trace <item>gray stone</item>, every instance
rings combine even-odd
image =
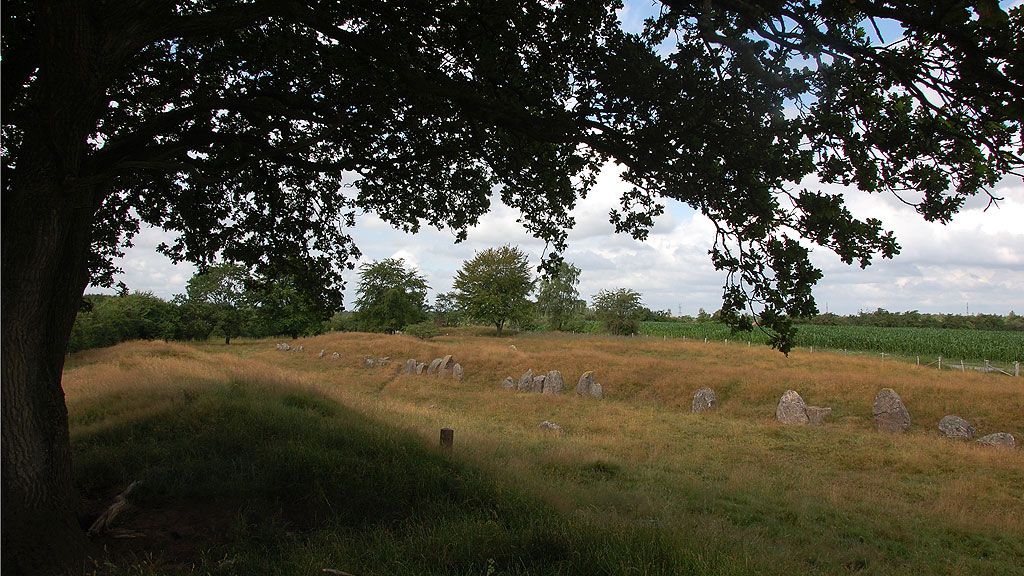
[[[528,391],[532,389],[533,381],[533,373],[531,368],[527,372],[522,375],[518,381],[517,386],[518,391]]]
[[[517,347],[515,345],[511,345],[510,344],[509,349],[514,352],[517,351]]]
[[[418,362],[414,359],[408,359],[405,365],[404,374],[412,374],[415,372]]]
[[[335,360],[339,360],[341,357],[339,353],[335,352],[332,354],[332,358]]]
[[[987,435],[982,437],[977,440],[978,443],[983,445],[995,447],[1011,449],[1015,447],[1015,439],[1010,433],[1002,433],[1000,432]]]
[[[435,374],[443,361],[443,358],[435,358],[430,364],[427,369],[427,374],[430,375]]]
[[[558,425],[552,422],[548,421],[543,421],[539,426],[540,428],[551,432],[560,435],[564,435],[565,433],[563,429]]]
[[[364,357],[364,365],[367,367],[371,368],[375,367],[376,363],[374,359],[370,357]]]
[[[579,379],[577,384],[575,393],[579,396],[585,397],[590,396],[595,380],[593,371],[587,371],[582,374]]]
[[[439,376],[447,376],[453,369],[455,364],[452,355],[446,355],[442,360],[441,364],[438,369]]]
[[[542,389],[542,393],[547,394],[561,394],[564,390],[564,382],[561,372],[557,370],[552,370],[547,373]]]
[[[508,390],[516,388],[516,381],[511,377],[507,377],[502,383],[502,388]]]
[[[911,424],[909,414],[899,395],[892,388],[883,388],[877,393],[872,411],[874,418],[874,425],[877,430],[896,433],[901,433],[909,430]]]
[[[780,399],[776,413],[776,417],[781,423],[789,425],[806,425],[809,421],[807,414],[806,404],[797,392],[793,390],[787,390]]]
[[[544,384],[546,379],[546,375],[539,375],[535,377],[534,376],[532,384],[531,391],[537,393],[542,393],[544,388]]]
[[[461,380],[464,374],[464,371],[461,365],[457,363],[453,365],[452,371],[453,379],[457,380]]]
[[[963,439],[968,440],[974,438],[975,430],[967,420],[956,415],[947,415],[941,419],[938,428],[941,436],[954,439]]]
[[[285,343],[280,343],[277,345],[277,349],[283,351],[290,351],[291,349],[290,345],[289,345]]]
[[[821,425],[824,421],[832,412],[832,408],[828,407],[806,406],[806,412],[809,423],[813,425]]]
[[[603,388],[601,384],[597,382],[594,382],[590,390],[590,397],[598,399],[602,399],[604,396]]]
[[[325,356],[326,352],[324,349],[320,349],[322,350],[318,353],[318,358],[322,358]]]
[[[296,350],[299,352],[304,352],[304,346],[300,345]]]
[[[716,406],[717,402],[717,398],[715,393],[710,387],[701,387],[695,394],[692,403],[692,413],[700,413],[713,410]]]
[[[426,368],[427,366],[425,363],[421,362],[415,366],[415,373],[418,374],[422,374]]]
[[[390,362],[391,361],[391,357],[384,357],[382,358],[377,360],[376,366],[380,367],[387,366]]]

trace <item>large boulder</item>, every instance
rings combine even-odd
[[[438,374],[441,376],[446,376],[451,373],[454,368],[455,363],[452,355],[447,355],[443,358],[438,370]]]
[[[506,377],[502,384],[502,388],[507,390],[516,389],[516,381],[511,377]]]
[[[543,392],[546,376],[542,374],[534,377],[532,382],[531,391],[537,393],[541,393]]]
[[[966,419],[955,415],[947,415],[941,419],[938,428],[941,435],[948,438],[968,440],[974,438],[975,430]]]
[[[435,374],[438,370],[443,360],[442,358],[435,358],[430,364],[427,369],[427,374],[430,375]]]
[[[318,358],[322,358],[321,359],[325,356],[326,352],[324,349],[320,349],[322,350],[318,353]]]
[[[405,365],[404,374],[413,374],[416,368],[417,362],[415,359],[408,359]]]
[[[369,368],[372,368],[376,366],[376,361],[371,357],[364,357],[364,365]]]
[[[603,388],[601,384],[597,382],[594,382],[591,387],[590,391],[590,395],[592,398],[601,399],[604,397]]]
[[[531,368],[527,372],[522,375],[518,381],[517,386],[518,391],[529,391],[532,389],[534,376]]]
[[[595,382],[594,371],[587,371],[582,374],[577,384],[576,390],[576,394],[583,397],[603,398],[603,389],[600,383]]]
[[[781,398],[777,407],[776,416],[781,423],[789,425],[805,425],[809,423],[806,404],[797,392],[793,390],[787,390]]]
[[[814,425],[821,425],[829,414],[832,412],[832,408],[828,407],[808,406],[806,408],[806,412],[809,424]]]
[[[564,382],[561,372],[557,370],[547,372],[542,389],[542,393],[547,394],[561,394],[564,390]]]
[[[427,367],[426,363],[420,362],[416,364],[415,369],[415,373],[418,374],[422,374]]]
[[[692,403],[692,413],[699,413],[712,410],[716,407],[717,400],[715,392],[710,387],[701,387],[695,394]]]
[[[994,433],[982,437],[977,440],[978,443],[983,445],[1011,449],[1015,447],[1015,439],[1010,433]]]
[[[874,418],[874,425],[877,430],[895,433],[902,433],[909,430],[911,424],[909,414],[899,395],[892,388],[883,388],[877,393],[872,411]]]
[[[455,363],[452,369],[452,375],[455,380],[461,380],[464,374],[463,368],[460,363]]]

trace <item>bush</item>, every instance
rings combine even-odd
[[[426,340],[439,335],[441,332],[435,323],[428,321],[418,323],[405,326],[404,333],[421,339]]]

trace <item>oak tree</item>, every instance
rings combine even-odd
[[[239,262],[265,273],[284,262],[306,262],[309,273],[287,275],[312,300],[337,301],[341,272],[358,254],[348,233],[358,211],[371,211],[398,228],[452,227],[459,239],[489,208],[492,195],[522,212],[525,227],[558,251],[564,248],[574,203],[591,188],[602,164],[618,162],[631,186],[612,218],[618,229],[642,239],[667,198],[682,201],[703,212],[717,227],[712,262],[726,273],[723,314],[741,324],[748,308],[787,350],[790,318],[815,312],[811,289],[821,274],[809,261],[808,243],[832,249],[848,264],[896,255],[899,246],[878,220],[854,218],[841,195],[805,183],[806,177],[897,195],[930,220],[946,222],[971,195],[986,194],[1001,176],[1021,169],[1023,8],[1005,12],[994,0],[940,1],[667,0],[642,34],[624,33],[615,16],[615,0],[408,2],[301,0],[243,0],[116,2],[72,0],[9,0],[2,14],[2,337],[3,571],[37,573],[80,568],[84,541],[79,529],[61,374],[68,338],[86,285],[113,279],[112,260],[143,222],[177,234],[163,250],[177,260]],[[901,38],[880,38],[878,21],[900,24]]]
[[[477,252],[473,258],[464,262],[453,283],[453,290],[460,307],[472,318],[492,324],[496,327],[497,335],[501,336],[505,324],[527,318],[532,310],[528,297],[535,286],[527,256],[519,248],[506,245]]]

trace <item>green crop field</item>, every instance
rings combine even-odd
[[[1024,359],[1024,332],[926,328],[888,328],[884,327],[799,325],[796,337],[796,346],[872,352],[906,356],[942,357],[950,361],[957,360],[977,361],[982,360],[1010,363]],[[768,338],[760,331],[733,333],[726,325],[714,323],[647,322],[641,324],[641,332],[646,335],[676,338],[747,341],[764,344]]]

